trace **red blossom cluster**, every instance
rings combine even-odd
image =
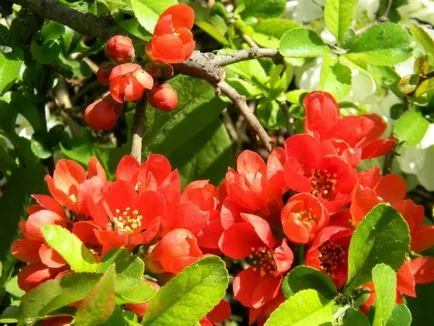
[[[151,154],[141,165],[131,156],[124,156],[117,167],[114,180],[108,180],[100,163],[93,157],[89,162],[87,171],[71,160],[59,160],[52,176],[46,178],[51,195],[33,195],[37,203],[28,208],[29,217],[19,225],[22,237],[14,242],[12,249],[14,256],[29,264],[19,272],[18,285],[27,292],[44,281],[67,274],[70,268],[61,257],[45,243],[40,229],[44,224],[56,224],[66,228],[74,234],[100,258],[111,249],[121,247],[132,250],[144,245],[147,270],[159,279],[166,280],[203,256],[211,253],[242,261],[243,269],[234,277],[233,290],[235,298],[249,309],[249,322],[262,324],[273,310],[284,300],[281,287],[284,276],[294,267],[295,258],[330,276],[339,289],[347,282],[348,247],[354,230],[370,209],[380,202],[388,203],[401,213],[409,225],[412,239],[411,251],[421,252],[434,245],[434,227],[423,225],[424,208],[405,198],[406,188],[402,177],[391,174],[382,176],[378,168],[360,172],[355,168],[362,159],[380,156],[391,150],[396,142],[395,138],[380,138],[386,127],[381,118],[373,115],[340,117],[338,104],[328,93],[311,91],[304,99],[306,117],[305,132],[286,139],[284,148],[275,148],[266,160],[254,152],[246,150],[239,155],[235,169],[229,168],[224,181],[217,188],[205,180],[193,181],[182,190],[179,175],[163,155]],[[397,300],[403,295],[415,296],[415,284],[434,281],[434,258],[420,257],[405,261],[398,273]],[[223,320],[231,314],[226,301],[222,301],[201,323],[207,325]],[[125,306],[142,317],[148,307],[144,304]],[[294,257],[301,254],[295,248],[305,246],[303,257]],[[373,294],[366,304],[372,304]]]
[[[185,4],[178,4],[170,7],[162,13],[155,27],[154,34],[146,48],[146,52],[151,60],[145,67],[133,62],[135,58],[135,50],[132,40],[125,36],[117,35],[106,41],[105,54],[112,61],[102,63],[97,73],[97,79],[103,86],[109,86],[109,91],[100,98],[89,105],[84,112],[84,118],[87,124],[96,129],[105,130],[113,128],[122,111],[122,103],[127,102],[138,102],[146,95],[147,99],[152,106],[163,111],[172,111],[177,107],[178,101],[177,93],[170,84],[164,82],[165,79],[170,78],[173,74],[173,68],[170,64],[180,63],[188,59],[194,51],[195,44],[191,30],[194,23],[194,10]]]

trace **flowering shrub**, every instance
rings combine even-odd
[[[8,179],[0,205],[6,217],[17,215],[11,226],[5,222],[5,256],[0,279],[5,288],[1,323],[53,325],[259,325],[421,325],[427,313],[421,308],[431,293],[434,276],[434,227],[430,221],[431,194],[399,169],[396,158],[406,146],[418,144],[426,130],[416,130],[430,121],[433,40],[424,28],[414,23],[405,27],[395,23],[406,6],[380,2],[376,19],[356,1],[328,0],[308,29],[299,13],[306,5],[314,19],[317,3],[243,0],[234,9],[217,1],[209,11],[198,5],[132,0],[128,2],[98,1],[98,6],[58,3],[47,16],[97,39],[92,41],[59,23],[39,21],[30,11],[45,15],[45,5],[16,1],[21,7],[7,7],[4,14],[14,22],[0,31],[7,34],[6,55],[0,54],[0,92],[5,93],[0,102],[1,157],[0,170]],[[391,107],[389,115],[366,108],[361,99],[350,94],[369,90],[353,88],[361,74],[401,99],[400,105]],[[29,141],[15,133],[9,124],[19,121],[13,107],[35,128]],[[39,25],[27,48],[17,34],[19,19]],[[415,56],[413,72],[400,77],[394,67]],[[320,64],[320,80],[303,89],[306,77]],[[46,104],[47,115],[37,111],[38,96],[55,97]],[[61,117],[63,126],[48,126],[51,114]],[[55,86],[44,81],[43,73],[57,78]],[[85,76],[83,67],[73,67],[79,61],[94,73]],[[204,52],[203,48],[216,48],[214,41],[222,45],[223,50]],[[26,70],[22,77],[13,76],[14,68]],[[366,29],[358,30],[364,20],[373,20]],[[74,117],[76,103],[82,103],[80,114]],[[105,17],[92,17],[93,10]],[[238,112],[226,110],[232,105]]]

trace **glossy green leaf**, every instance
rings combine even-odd
[[[354,308],[350,307],[350,308],[346,310],[343,320],[343,326],[369,326],[371,325],[368,319],[363,313],[359,311]]]
[[[41,45],[35,40],[34,39],[31,43],[30,49],[33,57],[39,62],[43,64],[50,64],[54,62],[58,57],[60,53],[61,48],[59,43],[56,41],[50,41]]]
[[[324,20],[327,28],[336,38],[339,44],[343,42],[346,33],[351,26],[353,20],[355,16],[358,0],[326,0],[324,10]]]
[[[258,118],[262,125],[268,129],[273,130],[277,130],[286,127],[286,123],[285,116],[284,112],[285,108],[281,106],[278,102],[274,100],[270,100],[266,98],[262,98],[259,102],[257,107],[256,114]]]
[[[216,183],[221,181],[226,172],[227,166],[233,162],[233,156],[231,148],[231,142],[227,133],[220,121],[219,116],[226,104],[215,95],[213,87],[203,80],[179,75],[171,80],[171,84],[177,92],[179,100],[177,109],[169,113],[160,111],[148,106],[147,111],[147,117],[143,142],[144,154],[159,153],[168,157],[174,167],[180,169],[183,182],[190,181],[194,178],[209,179]]]
[[[318,35],[313,31],[302,28],[294,28],[285,33],[282,37],[280,41],[279,48],[280,53],[284,56],[289,57],[314,57],[323,55],[329,53],[329,49],[324,43]]]
[[[153,34],[153,31],[160,14],[166,9],[170,6],[175,4],[178,2],[175,0],[129,0],[134,14],[138,21],[145,30]]]
[[[286,0],[243,0],[240,2],[244,9],[240,14],[244,17],[270,18],[279,16],[285,11]]]
[[[335,304],[334,300],[328,300],[324,298],[316,291],[312,289],[305,290],[302,290],[291,296],[276,309],[270,316],[264,326],[281,326],[283,325],[288,326],[295,325],[300,326],[319,325],[332,322],[333,316],[333,307]]]
[[[372,209],[364,218],[357,227],[351,239],[349,250],[348,265],[348,274],[347,283],[345,291],[349,293],[359,285],[369,282],[372,276],[371,272],[374,266],[380,263],[384,263],[392,267],[395,271],[402,265],[409,250],[410,240],[409,229],[407,224],[401,215],[392,207],[385,204],[379,204]]]
[[[4,261],[13,240],[16,235],[20,218],[24,218],[26,215],[25,209],[30,200],[30,195],[34,193],[42,193],[46,190],[44,179],[46,172],[44,168],[41,164],[35,164],[24,167],[15,169],[12,174],[8,179],[7,186],[0,200],[0,211],[7,213],[7,218],[4,218],[0,230],[0,255],[1,261]]]
[[[302,290],[309,289],[313,289],[319,292],[324,298],[333,299],[337,294],[337,289],[334,283],[329,276],[316,269],[306,266],[302,265],[294,268],[286,275],[282,284],[282,289],[285,297],[289,297]]]
[[[354,39],[349,50],[348,58],[352,59],[365,61],[367,64],[382,66],[390,66],[406,60],[411,56],[410,40],[410,36],[406,29],[398,24],[388,22],[386,23],[374,24]]]
[[[19,76],[20,72],[23,62],[16,58],[12,55],[8,54],[4,54],[0,51],[0,95],[5,92],[8,88]]]
[[[337,100],[341,100],[345,98],[349,93],[351,89],[351,85],[352,79],[351,69],[339,63],[334,64],[330,64],[327,60],[324,60],[321,71],[320,82],[320,86],[322,90],[329,92],[334,95]]]
[[[108,269],[90,292],[85,297],[76,311],[74,323],[78,325],[87,326],[91,326],[100,324],[108,320],[114,311],[116,303],[115,300],[115,270],[114,266]]]
[[[397,121],[394,128],[394,134],[399,140],[404,142],[403,146],[410,147],[416,145],[422,140],[429,126],[429,121],[418,111],[414,110],[410,110],[403,113]]]
[[[374,285],[376,297],[375,311],[375,315],[374,319],[373,326],[378,326],[385,325],[388,321],[395,307],[396,289],[396,274],[394,270],[390,267],[384,264],[378,264],[373,268],[372,273],[372,278]]]
[[[73,271],[78,272],[96,272],[98,268],[98,263],[96,258],[89,249],[88,250],[78,237],[63,227],[56,225],[45,225],[42,231],[47,244],[62,256],[62,257],[70,266]]]
[[[52,21],[49,22],[43,26],[40,32],[40,37],[43,43],[47,43],[48,42],[57,40],[61,38],[65,32],[65,26],[59,23]]]
[[[388,326],[408,326],[412,325],[412,317],[411,313],[409,309],[406,305],[402,304],[396,304],[389,319],[385,325]],[[414,323],[413,325],[419,325],[415,323]]]
[[[427,54],[432,54],[430,55],[434,56],[434,40],[432,36],[421,26],[415,23],[412,23],[409,28],[411,33],[411,34],[416,41],[422,45],[425,50]]]
[[[196,323],[220,301],[224,297],[229,280],[227,271],[224,262],[219,258],[215,256],[208,256],[187,267],[184,271],[178,274],[162,287],[158,293],[151,299],[148,311],[143,320],[143,325],[192,325]]]
[[[253,31],[254,31],[251,35],[255,42],[259,45],[264,47],[277,48],[279,45],[280,39],[283,35],[285,33],[292,29],[300,27],[300,24],[294,21],[286,19],[278,18],[259,20],[256,24],[252,25]]]

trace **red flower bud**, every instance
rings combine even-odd
[[[120,103],[127,101],[137,101],[143,96],[145,89],[152,89],[153,85],[153,77],[148,73],[138,64],[126,63],[117,66],[113,69],[110,75],[110,92],[114,100]]]
[[[110,95],[106,95],[90,104],[86,109],[84,115],[85,120],[88,125],[95,129],[103,130],[107,130],[113,128],[120,114],[122,109],[122,105],[114,101]]]
[[[192,8],[185,4],[179,4],[170,7],[160,16],[155,28],[153,36],[146,48],[147,53],[151,59],[165,63],[179,63],[188,59],[194,51],[195,43],[191,32],[194,22],[194,12]]]
[[[165,84],[156,85],[148,94],[148,100],[152,106],[163,111],[171,111],[175,109],[177,105],[178,101],[177,93],[170,84],[165,83]]]
[[[104,86],[108,86],[109,84],[109,78],[112,70],[114,66],[114,64],[110,62],[103,62],[99,67],[99,68],[96,75],[99,83]]]
[[[107,57],[111,59],[115,62],[119,64],[131,62],[134,58],[135,51],[131,39],[125,36],[120,35],[116,35],[109,39],[106,44],[105,52]]]
[[[72,323],[73,318],[72,317],[68,317],[64,316],[66,317],[56,317],[44,320],[42,323],[42,326],[70,326]]]

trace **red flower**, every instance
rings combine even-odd
[[[281,213],[281,219],[284,232],[290,241],[300,244],[305,244],[311,241],[317,232],[328,223],[328,215],[325,209],[319,200],[313,195],[306,193],[300,193],[291,197],[286,204]]]
[[[118,164],[115,174],[116,180],[122,180],[132,184],[135,189],[140,192],[147,191],[157,191],[163,196],[166,203],[166,217],[162,225],[164,233],[171,229],[179,206],[181,183],[177,169],[173,171],[170,163],[167,158],[162,155],[156,154],[152,154],[147,157],[146,161],[140,164],[134,157],[128,155],[123,157]]]
[[[65,206],[76,214],[88,215],[87,200],[85,194],[88,190],[88,188],[92,188],[92,195],[98,197],[100,192],[106,181],[106,175],[104,170],[96,158],[92,157],[89,161],[87,173],[78,163],[71,160],[62,159],[57,162],[54,170],[53,177],[47,175],[45,179],[49,190],[52,195],[60,204]]]
[[[134,58],[135,50],[131,39],[125,36],[121,35],[116,35],[111,38],[106,42],[105,51],[106,56],[108,57],[118,64],[121,64],[131,62]]]
[[[285,149],[287,158],[284,169],[284,176],[286,184],[289,188],[299,192],[307,192],[311,193],[318,198],[321,202],[330,212],[334,212],[346,204],[351,200],[351,194],[356,183],[357,174],[352,166],[346,161],[334,154],[333,150],[322,144],[315,138],[311,136],[302,134],[293,136],[289,138],[285,141]]]
[[[139,193],[135,191],[134,186],[124,181],[116,181],[109,185],[104,192],[101,201],[91,208],[91,213],[92,221],[83,221],[82,224],[87,223],[92,224],[97,240],[103,246],[102,255],[112,248],[123,247],[130,249],[137,247],[139,245],[148,243],[156,237],[160,229],[161,220],[165,217],[166,205],[163,196],[157,192],[153,191],[146,191]],[[85,226],[81,232],[73,229],[77,236],[83,235],[85,242],[91,242],[93,238],[89,239],[89,233],[84,231]]]
[[[231,314],[231,308],[228,302],[224,300],[221,300],[200,322],[200,326],[213,326],[213,325],[221,323],[226,320],[230,318]]]
[[[318,269],[329,275],[333,280],[338,288],[342,287],[346,282],[347,278],[348,252],[349,245],[352,233],[352,230],[347,228],[333,226],[329,226],[322,229],[316,236],[306,254],[305,263],[307,265]]]
[[[162,237],[162,238],[151,250],[146,259],[146,263],[150,271],[154,273],[163,273],[163,272],[176,274],[182,271],[186,267],[194,262],[203,256],[202,252],[199,247],[195,236],[190,231],[183,229],[173,229]]]
[[[159,109],[162,111],[166,111],[168,112],[173,110],[177,107],[178,101],[178,97],[176,92],[169,83],[160,84],[155,86],[147,95],[149,103],[155,108]]]
[[[235,278],[233,285],[234,294],[237,300],[247,307],[259,308],[276,297],[279,292],[281,283],[285,272],[289,270],[293,262],[293,254],[284,239],[279,245],[272,234],[271,229],[267,221],[255,215],[242,213],[241,218],[245,221],[234,224],[222,233],[219,243],[220,248],[225,255],[234,259],[241,259],[246,258],[250,265],[249,267],[238,274]]]
[[[109,62],[104,62],[101,64],[100,65],[96,75],[97,79],[100,84],[104,86],[108,86],[109,84],[109,78],[112,70],[115,65],[113,63]]]
[[[146,89],[150,90],[153,86],[153,79],[140,65],[131,63],[124,63],[113,68],[109,79],[111,95],[115,101],[122,103],[125,101],[136,101],[141,99]]]
[[[48,267],[42,263],[35,263],[28,265],[21,270],[18,275],[18,285],[23,291],[27,292],[31,290],[47,280],[54,279],[56,275],[60,273],[63,269],[54,269]]]
[[[84,113],[84,117],[87,124],[95,129],[103,130],[107,130],[113,128],[122,110],[122,105],[114,100],[109,93],[103,97],[91,103],[86,109]]]
[[[415,280],[416,284],[425,284],[430,283],[434,281],[434,257],[419,257],[411,261],[411,267]]]
[[[198,243],[201,248],[205,248],[217,250],[219,238],[223,230],[220,219],[219,213],[220,203],[218,189],[207,181],[194,181],[187,186],[182,193],[179,210],[175,221],[173,227],[187,229],[197,236]]]
[[[242,152],[237,159],[237,172],[229,167],[225,180],[225,188],[227,193],[227,197],[224,204],[226,210],[222,216],[223,223],[225,228],[234,222],[235,217],[224,214],[238,215],[232,210],[238,208],[245,212],[253,213],[268,217],[278,214],[282,206],[282,196],[284,192],[283,168],[284,160],[284,152],[282,148],[276,148],[270,155],[266,164],[262,158],[257,153],[247,150]]]
[[[72,325],[73,317],[68,317],[64,316],[66,317],[55,317],[43,320],[41,324],[43,326],[68,326]]]
[[[162,13],[155,27],[153,36],[146,48],[147,53],[151,59],[165,63],[169,63],[173,64],[182,62],[188,59],[194,51],[195,43],[191,32],[194,22],[194,12],[192,8],[185,4],[178,4],[170,7]]]
[[[349,116],[342,118],[339,117],[339,108],[333,97],[328,93],[319,91],[315,91],[306,95],[304,99],[304,105],[306,114],[305,125],[305,131],[323,141],[329,141],[338,146],[342,155],[356,165],[360,159],[367,159],[377,157],[383,155],[391,150],[397,142],[396,138],[392,137],[380,139],[386,128],[386,125],[379,115],[371,114],[356,116]]]
[[[261,326],[265,324],[272,312],[274,312],[285,300],[281,290],[280,290],[277,296],[272,300],[268,302],[264,305],[258,308],[250,308],[249,311],[249,325],[251,325],[255,323],[255,321],[258,326]]]

